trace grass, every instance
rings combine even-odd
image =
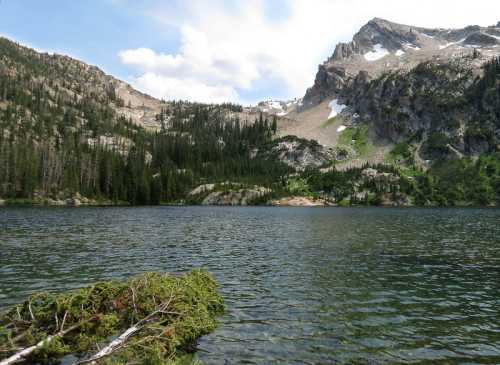
[[[347,129],[340,133],[339,138],[339,145],[349,146],[353,148],[359,157],[363,157],[368,156],[373,152],[373,145],[368,135],[368,125],[364,124],[358,126]]]
[[[411,165],[413,162],[413,154],[414,152],[411,147],[409,143],[405,142],[401,142],[393,146],[392,150],[390,152],[386,157],[386,162],[390,164],[395,165],[399,167],[402,165]]]
[[[326,128],[337,123],[337,122],[342,121],[342,117],[338,116],[336,116],[334,117],[329,119],[325,122],[323,123],[322,128]]]
[[[0,358],[6,358],[22,348],[31,346],[62,330],[77,326],[77,329],[58,339],[47,344],[42,349],[25,360],[29,363],[56,363],[67,354],[82,359],[95,353],[112,339],[157,310],[166,303],[168,312],[163,312],[145,325],[136,336],[129,338],[123,347],[98,363],[107,364],[139,363],[144,364],[178,364],[193,347],[199,337],[216,329],[216,316],[223,312],[223,303],[216,283],[210,274],[204,271],[196,270],[181,277],[157,273],[147,273],[136,277],[126,282],[101,282],[88,287],[62,294],[39,293],[32,296],[23,303],[0,315]]]

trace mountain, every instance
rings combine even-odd
[[[322,169],[322,174],[305,176],[302,181],[310,191],[336,192],[338,199],[347,197],[348,202],[374,199],[379,202],[386,201],[388,192],[393,204],[415,203],[444,205],[469,204],[498,204],[500,196],[500,25],[484,27],[470,26],[460,29],[433,29],[398,24],[376,17],[360,29],[351,42],[338,44],[333,54],[320,66],[313,86],[308,89],[302,100],[286,110],[286,114],[272,113],[279,118],[278,133],[283,136],[288,134],[314,140],[333,150],[336,161],[330,169]]]
[[[48,204],[155,204],[164,203],[221,204],[254,204],[395,205],[499,205],[500,198],[500,28],[472,26],[456,30],[419,28],[374,19],[362,28],[351,42],[338,45],[334,53],[319,69],[315,82],[303,98],[284,102],[270,100],[251,107],[229,104],[206,104],[158,100],[134,90],[131,86],[106,74],[97,68],[65,56],[44,54],[0,38],[0,201]]]
[[[375,18],[362,27],[350,43],[341,43],[337,45],[333,54],[324,64],[320,65],[314,84],[305,94],[302,107],[306,109],[318,104],[327,98],[337,96],[361,71],[368,79],[373,79],[388,71],[403,70],[410,70],[422,62],[429,61],[440,63],[444,63],[470,55],[476,50],[480,51],[479,56],[469,65],[475,72],[479,71],[483,63],[500,54],[500,27],[496,26],[485,27],[471,26],[461,29],[438,29],[424,28],[398,24],[381,19]]]
[[[499,116],[495,114],[496,98],[490,91],[483,101],[478,100],[486,90],[478,90],[478,79],[483,76],[486,65],[500,55],[500,28],[496,26],[483,27],[471,26],[460,29],[433,29],[397,24],[376,17],[360,29],[351,42],[338,44],[332,56],[320,66],[313,85],[301,100],[280,114],[279,133],[283,135],[290,134],[318,141],[327,147],[337,147],[342,143],[342,134],[348,134],[350,127],[360,123],[366,126],[366,131],[375,146],[373,153],[354,159],[357,166],[365,162],[378,163],[384,162],[392,144],[401,142],[418,133],[423,136],[420,145],[424,145],[426,140],[435,133],[446,134],[446,139],[455,140],[449,152],[457,151],[464,154],[479,153],[495,149],[496,138],[488,138],[488,143],[478,140],[477,122],[481,121],[482,131],[487,125],[488,135],[498,133],[494,125]],[[433,153],[426,153],[425,148],[416,157],[420,160],[432,160]],[[445,119],[452,128],[445,129]],[[461,108],[455,108],[453,104],[459,103]]]
[[[275,160],[251,158],[252,150],[270,142],[273,134],[273,124],[260,116],[248,123],[240,122],[239,115],[244,114],[241,106],[231,104],[213,105],[183,102],[164,102],[134,90],[131,86],[106,74],[98,68],[66,56],[41,53],[0,37],[0,203],[6,200],[54,204],[114,204],[124,202],[132,204],[151,204],[183,200],[192,188],[208,180],[212,182],[232,180],[269,185],[290,168]]]

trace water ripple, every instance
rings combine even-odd
[[[217,276],[228,307],[218,330],[201,340],[199,357],[206,364],[382,364],[390,363],[421,364],[467,364],[500,363],[500,211],[488,209],[357,209],[184,208],[159,207],[155,208],[84,208],[80,209],[0,208],[0,307],[8,306],[39,290],[59,291],[79,287],[98,280],[120,278],[151,270],[181,272],[204,266]]]

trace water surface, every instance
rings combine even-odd
[[[101,279],[124,278],[146,271],[182,272],[203,266],[213,272],[220,283],[228,309],[217,331],[201,340],[199,357],[206,364],[375,364],[398,363],[459,364],[500,364],[500,210],[486,209],[335,209],[158,207],[152,208],[0,208],[0,308],[19,302],[31,293],[42,290],[60,291],[81,286]]]

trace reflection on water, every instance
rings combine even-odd
[[[445,364],[500,363],[500,211],[484,209],[331,209],[158,207],[154,208],[88,208],[76,209],[10,208],[0,209],[0,308],[18,302],[34,291],[69,289],[102,279],[123,278],[141,272],[155,270],[180,272],[204,266],[214,273],[221,284],[228,310],[216,332],[201,340],[199,357],[206,364],[440,363]]]

